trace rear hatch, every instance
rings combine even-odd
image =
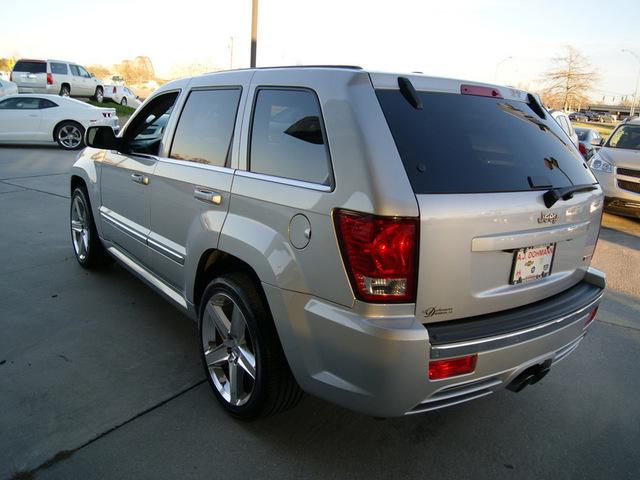
[[[24,89],[45,90],[47,83],[47,66],[45,61],[33,60],[19,60],[14,66],[12,73],[12,81],[16,83],[20,89]]]
[[[424,323],[463,318],[509,309],[538,301],[567,289],[582,280],[589,265],[598,234],[602,209],[602,191],[571,140],[534,97],[518,90],[486,86],[465,86],[462,82],[437,80],[434,86],[422,77],[411,78],[417,90],[401,92],[390,80],[372,78],[376,92],[418,202],[420,213],[420,242],[416,310]],[[548,208],[543,197],[546,192],[563,193],[556,189],[583,185],[584,190],[558,200]]]

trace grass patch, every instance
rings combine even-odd
[[[98,103],[97,101],[93,100],[89,100],[88,103],[95,106],[99,107],[108,108],[115,108],[117,117],[131,116],[134,113],[135,109],[127,106],[124,106],[114,102],[106,101],[102,103]]]
[[[572,122],[574,127],[583,128],[590,128],[596,130],[602,137],[606,139],[612,132],[617,125],[594,123]]]

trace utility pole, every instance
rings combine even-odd
[[[638,75],[634,92],[632,104],[630,110],[630,118],[634,117],[636,103],[637,103],[638,92],[638,88],[640,84],[640,69],[639,67]],[[632,55],[638,62],[640,67],[640,56],[636,53],[627,49],[622,49],[622,52],[626,52]]]
[[[258,7],[258,0],[252,0],[252,16],[251,39],[251,48],[250,67],[255,69],[256,65],[257,45],[257,29]]]

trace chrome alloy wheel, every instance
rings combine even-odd
[[[72,239],[75,252],[81,262],[86,260],[88,253],[90,237],[89,227],[87,223],[87,208],[83,200],[77,195],[73,200],[71,212],[71,227]]]
[[[219,394],[230,404],[234,406],[241,406],[248,402],[254,390],[256,373],[256,364],[255,351],[244,315],[237,304],[226,293],[215,293],[206,307],[202,321],[202,346],[205,359],[211,378]]]
[[[64,125],[59,129],[58,134],[58,138],[61,144],[70,149],[74,149],[80,145],[82,141],[82,134],[79,127],[74,125]]]

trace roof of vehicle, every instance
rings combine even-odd
[[[81,106],[92,109],[102,109],[113,110],[112,108],[104,107],[98,107],[82,101],[73,98],[67,97],[63,97],[56,94],[49,94],[25,93],[23,94],[13,94],[2,96],[0,99],[0,101],[15,97],[24,98],[40,98],[47,99],[59,104],[65,104],[69,106]]]
[[[68,60],[50,59],[37,59],[25,58],[21,58],[16,61],[16,64],[21,61],[30,62],[56,62],[73,64],[77,64],[76,62],[66,61]]]
[[[470,85],[489,88],[497,90],[502,98],[513,100],[527,101],[527,92],[512,87],[475,81],[430,76],[419,72],[384,72],[365,69],[359,66],[347,65],[301,65],[299,66],[278,66],[228,70],[206,73],[199,77],[217,76],[239,71],[255,71],[278,70],[304,71],[310,74],[314,71],[336,71],[351,72],[355,75],[363,73],[368,74],[375,89],[398,89],[398,77],[404,77],[409,79],[416,90],[432,91],[446,93],[456,93],[461,94],[461,85]],[[170,82],[163,87],[174,83]],[[533,94],[539,100],[538,95]]]

